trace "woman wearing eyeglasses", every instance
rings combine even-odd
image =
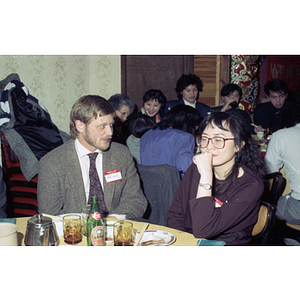
[[[124,94],[113,94],[108,100],[113,107],[114,107],[116,114],[114,119],[115,121],[113,128],[114,130],[112,138],[112,141],[120,143],[126,145],[126,141],[128,137],[130,134],[130,132],[125,124],[128,119],[133,113],[136,108],[136,105],[132,99],[128,96]]]
[[[205,118],[199,127],[199,146],[202,153],[194,156],[193,163],[187,171],[178,188],[168,214],[168,226],[174,228],[192,233],[197,238],[202,238],[225,241],[227,245],[247,245],[251,240],[252,230],[257,220],[261,197],[264,188],[263,179],[262,162],[258,148],[245,128],[243,120],[233,112],[215,112]]]

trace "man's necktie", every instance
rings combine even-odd
[[[88,203],[92,202],[91,201],[91,197],[93,196],[97,196],[98,198],[98,203],[100,211],[103,217],[106,217],[109,213],[106,207],[104,200],[104,195],[100,180],[97,171],[95,163],[96,158],[98,154],[98,152],[93,152],[95,153],[90,153],[88,154],[90,161],[89,177],[90,179],[90,189]]]

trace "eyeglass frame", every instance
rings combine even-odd
[[[129,113],[123,112],[122,113],[119,109],[118,111],[121,115],[126,117],[126,119],[129,118],[130,114],[131,115],[130,111]]]
[[[209,144],[210,140],[212,144],[216,149],[222,149],[224,148],[226,143],[224,143],[228,140],[232,140],[236,139],[234,137],[232,138],[216,137],[217,136],[210,138],[207,137],[207,145],[204,147],[201,146],[201,143],[202,137],[197,137],[199,146],[199,148],[207,148]],[[215,139],[217,139],[215,138],[222,139],[223,141],[223,147],[219,148],[215,146],[212,140]]]

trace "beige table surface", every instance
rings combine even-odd
[[[146,230],[160,230],[169,232],[173,234],[176,238],[175,242],[169,246],[196,246],[197,242],[199,239],[196,238],[191,234],[181,231],[167,227],[157,225],[149,223],[148,229]],[[17,218],[17,222],[16,223],[19,228],[18,231],[18,239],[19,245],[24,246],[24,242],[26,230],[27,222],[29,218],[30,217],[25,217],[21,218]],[[142,229],[145,223],[141,222],[133,221],[129,220],[133,223],[133,228],[138,231]],[[86,237],[83,237],[83,240],[79,243],[75,245],[77,246],[86,246],[87,242]],[[63,236],[62,238],[61,236],[59,245],[69,245],[64,242]],[[106,245],[111,246],[114,244],[108,244]],[[107,219],[110,220],[116,220],[114,219]]]

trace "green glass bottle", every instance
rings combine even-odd
[[[88,216],[87,221],[87,246],[105,246],[106,244],[105,237],[106,239],[106,227],[98,206],[98,198],[94,195],[91,199],[91,209]]]

